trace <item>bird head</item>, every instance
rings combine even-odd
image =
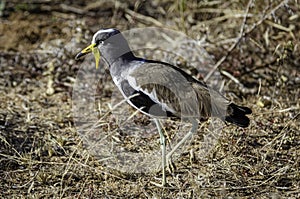
[[[119,30],[112,28],[108,28],[110,29],[101,29],[94,34],[91,44],[78,53],[75,58],[77,60],[92,52],[95,58],[96,64],[96,68],[98,68],[101,55],[109,62],[112,59],[116,59],[117,57],[130,51],[129,47],[127,48],[128,44],[126,40],[120,32]]]

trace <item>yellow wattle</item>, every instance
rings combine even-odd
[[[95,46],[92,50],[92,52],[95,58],[96,65],[96,69],[98,69],[99,65],[100,58],[101,56],[100,57],[100,52],[98,48],[96,47]]]

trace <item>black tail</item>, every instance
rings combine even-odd
[[[233,103],[230,103],[227,109],[227,113],[225,119],[226,121],[234,124],[241,127],[245,127],[249,126],[250,121],[248,117],[245,115],[253,113],[252,112],[251,108],[239,106]]]

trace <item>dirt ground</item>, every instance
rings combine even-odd
[[[47,1],[43,0],[23,1],[0,1],[0,179],[0,198],[300,198],[300,75],[300,51],[299,47],[300,23],[300,3],[296,1],[279,1],[274,0],[262,1],[187,1],[183,0],[173,1],[168,0],[158,1],[108,1]],[[167,173],[169,187],[163,188],[154,185],[152,181],[160,182],[161,171],[139,174],[123,172],[108,168],[87,150],[75,126],[72,109],[73,103],[72,98],[73,86],[82,62],[74,60],[75,54],[89,43],[94,32],[103,27],[115,27],[122,31],[151,26],[169,28],[186,34],[193,39],[203,41],[205,50],[213,56],[215,65],[225,81],[224,88],[227,97],[240,104],[250,107],[253,111],[250,127],[244,129],[229,125],[222,129],[222,133],[213,149],[202,159],[192,158],[192,150],[197,151],[197,144],[174,161],[176,168]],[[107,127],[103,128],[103,132],[118,130],[114,117],[108,110],[114,86],[107,70],[101,69],[99,76],[99,100],[102,104],[99,116]],[[140,124],[149,122],[148,118],[138,114],[135,118]],[[169,122],[166,128],[176,130],[176,122]],[[158,132],[152,139],[159,140]],[[153,147],[159,148],[158,142],[154,142]],[[202,76],[192,71],[195,77]]]

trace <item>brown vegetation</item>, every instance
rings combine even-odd
[[[4,198],[14,197],[21,198],[186,198],[231,197],[256,198],[300,198],[300,115],[300,54],[299,46],[300,24],[300,4],[295,1],[270,0],[266,1],[187,1],[183,0],[173,1],[115,1],[109,0],[92,2],[83,0],[73,2],[49,1],[41,0],[20,2],[14,0],[5,2],[1,0],[0,11],[0,177],[0,196]],[[215,69],[220,71],[225,81],[224,88],[227,96],[240,104],[252,107],[251,125],[245,129],[229,126],[225,127],[218,142],[208,155],[200,160],[191,156],[197,149],[197,141],[173,163],[177,166],[167,176],[170,187],[161,189],[150,182],[160,178],[161,172],[141,174],[126,173],[107,168],[85,148],[84,144],[75,127],[72,112],[72,90],[81,62],[75,62],[74,57],[79,50],[90,42],[93,32],[102,27],[115,27],[122,31],[134,28],[150,26],[165,27],[185,33],[192,38],[203,41],[205,48],[216,60]],[[116,118],[109,112],[113,83],[106,70],[102,69],[99,73],[99,100],[101,104],[99,117],[105,126],[100,126],[103,131],[118,131],[119,126],[115,124]],[[138,148],[128,140],[123,141],[130,150],[144,150],[148,147],[159,147],[158,141],[159,135],[151,136],[155,144],[147,146],[148,141],[141,141],[143,147]],[[139,114],[133,119],[141,123],[149,123],[148,118]],[[169,121],[166,127],[170,130],[176,130],[176,122]],[[190,71],[196,76],[202,75]]]

